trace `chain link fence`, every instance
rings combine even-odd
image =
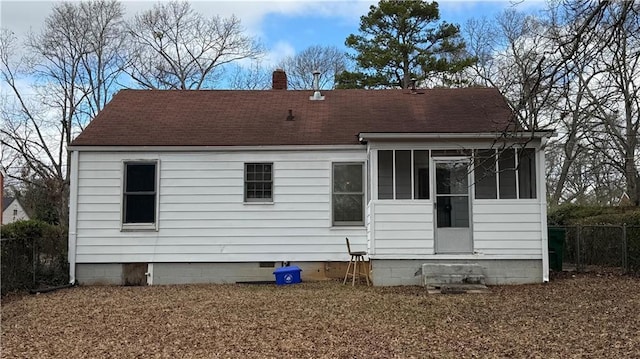
[[[555,230],[564,230],[564,241],[562,245],[562,269],[582,272],[595,270],[610,269],[620,270],[624,273],[635,274],[640,274],[640,226],[614,225],[580,225],[576,226],[549,226],[550,233]],[[550,247],[554,245],[550,241]]]
[[[1,291],[3,295],[9,292],[17,290],[32,290],[58,286],[68,283],[69,276],[69,266],[67,258],[67,242],[65,236],[54,236],[52,237],[28,238],[4,238],[0,240],[1,254]]]

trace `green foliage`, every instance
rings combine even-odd
[[[368,75],[359,72],[355,72],[343,71],[336,76],[335,81],[337,89],[363,89],[365,88],[370,89],[383,87],[387,87],[388,80],[383,76],[372,75]]]
[[[15,240],[26,241],[35,238],[41,238],[49,230],[51,226],[43,221],[35,220],[29,220],[25,221],[19,221],[8,224],[2,226],[2,238],[8,240]]]
[[[68,209],[67,204],[68,190],[64,182],[54,179],[31,178],[24,188],[21,191],[19,198],[21,202],[26,208],[31,218],[37,220],[43,221],[50,224],[62,224],[66,225],[66,221]]]
[[[42,285],[57,285],[66,283],[68,279],[67,244],[67,233],[64,227],[49,224],[45,222],[36,220],[15,222],[2,226],[1,259],[1,291],[3,295],[9,291],[32,288]]]
[[[613,207],[597,206],[582,206],[570,204],[566,204],[550,210],[547,218],[549,226],[561,226],[582,224],[585,225],[608,224],[615,224],[617,225],[625,223],[629,225],[640,225],[640,208],[636,207],[623,207],[617,206]]]
[[[377,6],[372,5],[367,15],[361,17],[358,35],[350,34],[344,43],[358,53],[353,58],[362,71],[338,76],[338,88],[367,88],[383,86],[390,87],[398,86],[408,88],[413,77],[419,82],[435,74],[455,74],[474,63],[475,59],[466,56],[465,44],[460,35],[460,30],[457,25],[444,22],[437,23],[440,17],[437,1],[430,3],[416,0],[404,1],[395,1],[381,0]]]
[[[608,213],[590,217],[578,221],[579,224],[588,225],[615,224],[625,224],[629,225],[636,226],[640,225],[640,210],[639,210],[622,213]]]

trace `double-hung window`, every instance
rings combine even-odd
[[[123,225],[130,225],[134,226],[144,224],[153,225],[156,223],[157,195],[157,161],[131,161],[124,164],[123,213],[122,217]]]
[[[333,163],[332,203],[333,225],[337,226],[344,225],[364,225],[364,176],[363,163]]]
[[[245,163],[245,185],[244,192],[245,202],[273,202],[273,163]]]

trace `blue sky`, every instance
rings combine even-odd
[[[263,19],[261,28],[267,40],[272,46],[278,43],[290,44],[297,51],[311,45],[332,45],[344,47],[344,42],[347,36],[352,33],[357,33],[359,25],[359,18],[367,13],[368,7],[372,2],[363,2],[362,11],[351,15],[319,14],[310,13],[302,14],[266,14]],[[528,11],[538,11],[545,3],[541,1],[530,1],[516,5],[508,1],[450,1],[440,1],[441,20],[462,25],[470,18],[479,18],[484,16],[490,18],[502,10],[512,6]]]
[[[248,0],[230,1],[208,0],[191,0],[194,9],[208,16],[219,15],[225,17],[234,14],[241,19],[242,23],[248,32],[260,39],[269,52],[266,63],[275,63],[283,57],[297,53],[312,45],[333,45],[344,49],[344,41],[349,34],[357,33],[360,16],[365,15],[370,5],[378,1],[352,0],[342,0],[316,1],[294,0],[275,1],[271,0]],[[467,1],[463,0],[444,0],[439,2],[442,20],[463,25],[470,18],[491,17],[506,8],[513,7],[525,11],[538,11],[546,4],[540,0]],[[25,35],[30,28],[37,31],[42,25],[54,2],[30,1],[12,1],[0,0],[0,26],[9,28],[19,35]],[[157,1],[122,1],[125,6],[127,18],[136,13],[150,8]]]

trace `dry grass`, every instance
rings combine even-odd
[[[429,295],[420,287],[378,288],[342,286],[336,282],[306,283],[291,286],[211,285],[138,287],[79,287],[46,294],[4,299],[2,305],[2,358],[182,358],[220,357],[243,358],[281,357],[298,358],[410,358],[488,358],[499,357],[522,358],[568,358],[572,357],[609,358],[635,357],[640,355],[640,280],[634,277],[579,275],[557,279],[546,285],[492,287],[489,294]]]

